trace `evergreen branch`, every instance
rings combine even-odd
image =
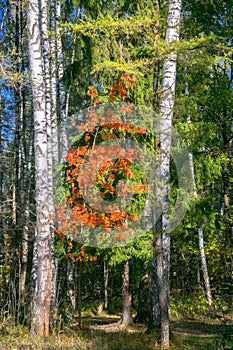
[[[5,57],[5,56],[0,53],[0,75],[2,79],[6,79],[5,80],[9,86],[16,88],[18,83],[24,84],[25,80],[25,77],[26,73],[24,72],[20,72],[20,73],[16,71],[12,63],[8,62],[7,61]]]
[[[134,16],[130,18],[128,16],[124,19],[120,19],[108,16],[106,17],[100,16],[95,20],[90,19],[84,20],[80,20],[78,24],[65,23],[61,23],[60,25],[63,31],[67,29],[72,31],[81,33],[87,36],[100,35],[106,34],[105,35],[109,36],[121,33],[126,34],[124,35],[130,34],[134,34],[140,32],[144,29],[148,27],[152,29],[152,27],[157,20],[158,22],[158,16],[154,15],[150,17],[146,16]]]
[[[112,71],[124,72],[128,74],[131,74],[137,76],[144,76],[144,72],[139,71],[146,66],[151,66],[154,62],[154,60],[146,60],[140,59],[142,60],[138,60],[131,62],[126,62],[122,63],[122,62],[106,60],[100,63],[96,64],[93,68],[90,74],[94,74],[104,69],[106,69]]]

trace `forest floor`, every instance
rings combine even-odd
[[[147,333],[145,325],[141,324],[134,324],[128,327],[123,326],[120,322],[120,317],[107,315],[102,317],[86,317],[82,318],[82,326],[80,330],[77,322],[51,335],[48,339],[44,340],[38,337],[32,339],[28,335],[28,330],[22,327],[4,326],[0,327],[0,350],[152,350],[159,349],[156,339],[156,335],[152,333]],[[171,350],[214,350],[233,349],[233,320],[223,320],[184,318],[182,319],[173,319],[172,324],[172,336],[171,341],[172,345]]]

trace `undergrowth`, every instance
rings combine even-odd
[[[46,339],[39,337],[30,337],[28,334],[28,329],[24,327],[6,327],[0,330],[0,350],[143,350],[159,350],[160,348],[157,342],[156,335],[139,332],[132,333],[126,330],[108,333],[101,331],[92,330],[91,328],[73,330],[68,328],[63,331],[52,334]],[[228,349],[233,349],[233,342],[232,333],[227,336],[223,334],[219,335],[215,334],[203,336],[183,334],[173,334],[171,340],[172,344],[169,350],[189,350],[193,349],[198,350],[202,350],[206,349],[211,350],[222,350],[227,348]]]
[[[131,334],[125,331],[114,333],[106,333],[97,331],[93,331],[89,329],[77,330],[64,329],[64,331],[59,333],[50,335],[46,340],[40,337],[35,337],[31,338],[28,334],[28,329],[21,327],[6,327],[3,331],[3,328],[0,333],[0,349],[3,350],[142,350],[142,349],[146,350],[159,349],[156,346],[156,339],[151,335],[141,334]]]
[[[212,312],[209,311],[209,307],[207,299],[205,293],[200,293],[190,296],[183,296],[181,295],[177,297],[171,296],[170,301],[170,305],[172,313],[175,317],[198,317],[196,318],[205,317],[209,317],[213,316],[214,317],[221,314],[222,316],[226,315],[232,311],[231,304],[218,296],[215,296],[213,303],[213,308]]]

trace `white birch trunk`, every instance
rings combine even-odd
[[[53,164],[58,164],[59,160],[58,149],[58,118],[57,116],[58,108],[57,99],[60,97],[57,97],[57,72],[58,68],[57,55],[57,38],[60,34],[56,32],[57,27],[56,6],[56,1],[50,1],[50,30],[52,34],[50,40],[50,88],[51,110],[51,136],[53,155]]]
[[[56,61],[56,47],[55,24],[56,18],[54,2],[53,1],[49,2],[49,9],[47,5],[47,0],[41,0],[41,5],[42,9],[41,13],[42,17],[42,26],[43,36],[42,41],[44,64],[45,85],[46,91],[46,103],[47,123],[48,145],[48,164],[50,193],[53,193],[53,166],[59,163],[58,150],[57,118],[56,73],[57,66]],[[54,232],[51,230],[52,252],[52,276],[51,299],[51,303],[50,324],[53,328],[53,316],[56,306],[56,295],[57,273],[57,262],[54,256]],[[52,194],[50,197],[50,209],[51,217],[53,216],[54,206]],[[48,32],[48,25],[52,34],[49,39]]]
[[[198,229],[199,247],[201,257],[202,269],[205,286],[208,301],[209,309],[211,310],[213,306],[213,302],[211,290],[210,286],[210,282],[209,277],[207,265],[205,252],[204,245],[204,236],[202,228],[199,225]]]
[[[198,222],[198,232],[199,248],[201,259],[201,263],[203,274],[204,281],[209,308],[211,310],[213,306],[213,302],[211,290],[207,264],[206,259],[206,257],[204,245],[204,234],[200,222]],[[191,151],[189,151],[189,163],[191,175],[192,183],[194,191],[194,196],[197,197],[197,193],[195,175],[193,159],[193,155]],[[189,96],[189,92],[188,83],[186,83],[185,88],[185,93],[188,97]],[[191,123],[191,119],[189,115],[186,122]],[[187,68],[185,68],[186,72]]]
[[[46,111],[46,95],[44,71],[44,63],[42,55],[42,39],[40,29],[40,10],[46,11],[46,4],[44,4],[45,8],[39,9],[37,0],[29,0],[28,4],[27,21],[28,34],[29,54],[33,100],[34,124],[35,169],[36,191],[36,228],[34,252],[33,260],[34,264],[35,288],[32,303],[32,318],[31,333],[46,336],[49,334],[49,319],[51,291],[52,267],[52,251],[51,232],[53,228],[52,218],[50,217],[51,209],[51,195],[49,183],[48,154],[48,143],[47,126],[49,115]]]
[[[170,179],[170,153],[171,143],[172,121],[175,98],[176,71],[177,59],[176,53],[172,52],[164,60],[163,64],[162,83],[162,92],[159,105],[160,107],[160,129],[161,133],[160,142],[161,160],[160,173],[162,188],[161,187],[162,209],[161,228],[162,230],[161,243],[159,248],[161,248],[158,254],[157,266],[159,279],[159,299],[161,318],[161,345],[167,347],[169,346],[170,325],[170,307],[169,303],[170,293],[170,234],[166,231],[169,227],[169,211]],[[169,0],[168,4],[167,27],[165,41],[168,44],[172,43],[179,40],[181,9],[181,0]]]
[[[74,312],[76,308],[76,302],[74,286],[74,266],[70,259],[68,259],[67,262],[67,295],[69,302],[71,306],[72,317],[74,316]]]

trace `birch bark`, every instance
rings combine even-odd
[[[201,259],[201,263],[204,281],[207,297],[210,311],[212,309],[213,305],[213,300],[210,286],[210,282],[207,264],[205,251],[204,244],[204,235],[202,227],[200,222],[198,222],[198,234],[199,248]],[[195,175],[193,157],[193,155],[191,151],[189,151],[189,164],[191,172],[191,178],[194,191],[194,196],[197,197],[197,193]],[[186,83],[185,86],[185,93],[188,97],[189,95],[189,90],[188,83]],[[187,119],[187,123],[191,123],[191,119],[190,114]],[[185,66],[185,71],[186,73],[187,69]]]
[[[213,302],[211,290],[207,264],[206,260],[206,256],[204,246],[204,236],[202,227],[199,225],[198,229],[199,247],[201,258],[202,268],[204,280],[206,291],[208,301],[209,309],[211,310],[213,306]]]
[[[169,347],[170,329],[170,308],[169,304],[170,292],[170,245],[169,220],[170,170],[170,156],[171,140],[172,126],[173,110],[175,99],[176,70],[177,62],[177,56],[175,52],[171,51],[163,61],[162,82],[162,90],[159,102],[160,114],[160,155],[161,159],[160,174],[161,186],[159,195],[161,198],[162,211],[161,222],[161,234],[157,240],[157,271],[159,292],[159,296],[161,331],[161,347]],[[181,10],[181,0],[169,0],[168,4],[167,25],[165,41],[168,45],[174,42],[179,40]]]
[[[71,311],[72,317],[73,317],[76,307],[75,289],[74,278],[74,264],[68,258],[67,265],[67,298],[71,307]]]
[[[42,55],[41,10],[46,10],[46,3],[42,4],[45,8],[39,8],[38,0],[29,0],[28,4],[27,19],[29,54],[32,92],[33,96],[34,131],[35,169],[36,195],[36,226],[33,263],[34,263],[34,283],[35,287],[31,306],[32,310],[32,318],[31,333],[46,336],[49,334],[49,321],[51,290],[52,268],[52,243],[51,238],[53,227],[50,204],[52,195],[50,186],[48,158],[49,143],[47,129],[50,116],[46,107],[46,93],[44,71],[44,61]]]

